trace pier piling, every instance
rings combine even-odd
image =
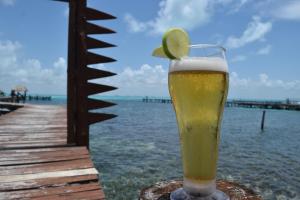
[[[267,111],[263,110],[262,118],[261,123],[261,130],[264,130],[264,126],[265,116],[265,112]]]

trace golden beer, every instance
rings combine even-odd
[[[214,71],[207,70],[205,66],[203,71],[201,66],[197,67],[197,63],[193,62],[192,68],[188,66],[186,70],[183,62],[178,69],[169,72],[169,91],[173,101],[173,105],[176,113],[178,127],[179,129],[184,175],[184,188],[191,193],[195,190],[203,189],[208,194],[215,190],[215,182],[218,153],[218,146],[220,135],[220,128],[221,120],[228,89],[228,76],[226,63],[226,70]],[[199,64],[204,64],[200,62]]]

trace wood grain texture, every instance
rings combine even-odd
[[[0,200],[21,199],[38,199],[43,200],[52,199],[96,199],[104,199],[104,194],[101,186],[99,182],[98,172],[94,167],[89,152],[86,147],[79,147],[67,144],[67,131],[66,108],[57,106],[24,105],[24,106],[14,111],[0,117]]]

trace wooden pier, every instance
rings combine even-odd
[[[243,107],[252,108],[271,109],[295,110],[299,110],[300,112],[300,104],[287,103],[279,101],[278,102],[272,101],[249,101],[235,100],[231,100],[226,102],[226,106],[229,107]]]
[[[146,97],[142,99],[143,102],[148,103],[172,103],[172,100],[170,99],[156,98],[150,98]]]
[[[11,102],[12,100],[12,98],[7,96],[3,96],[1,97],[0,98],[0,102]]]
[[[272,101],[253,101],[235,100],[230,100],[226,102],[226,107],[241,107],[252,108],[271,109],[275,109],[292,110],[296,110],[300,111],[300,104],[291,103],[287,103],[279,101],[278,102]],[[161,98],[152,98],[146,97],[142,99],[143,102],[148,103],[172,103],[172,101],[171,99]]]
[[[92,162],[87,148],[82,146],[80,147],[73,144],[67,144],[67,115],[65,107],[38,105],[25,105],[14,111],[0,117],[0,200],[19,199],[77,199],[104,199],[104,194],[101,186],[98,180],[98,173]]]
[[[52,97],[50,96],[45,96],[33,95],[29,95],[25,97],[23,96],[18,97],[20,98],[15,97],[13,98],[9,96],[1,97],[0,98],[0,102],[18,102],[33,101],[33,100],[36,101],[51,101],[52,99]]]
[[[50,101],[52,100],[52,97],[50,96],[44,96],[34,95],[31,95],[27,96],[25,100],[30,100],[28,101],[35,100]]]
[[[2,114],[6,114],[8,113],[24,106],[23,104],[11,103],[4,102],[0,102],[0,117]]]
[[[41,199],[45,200],[72,199],[82,199],[95,200],[104,199],[104,194],[98,180],[98,172],[94,167],[89,154],[89,125],[116,117],[114,114],[94,112],[93,110],[116,105],[113,103],[91,98],[93,95],[117,89],[116,87],[91,82],[90,80],[108,77],[116,75],[115,73],[95,68],[95,64],[115,62],[115,59],[93,52],[93,50],[117,46],[90,36],[101,34],[112,34],[116,31],[97,25],[92,21],[99,20],[112,20],[117,18],[107,13],[88,7],[87,0],[54,0],[52,1],[67,3],[69,7],[67,86],[67,108],[55,106],[24,105],[13,112],[0,116],[0,199],[6,200],[11,199]],[[4,108],[9,112],[11,110]]]

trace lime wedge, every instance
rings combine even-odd
[[[189,39],[188,35],[183,29],[179,28],[172,28],[165,33],[163,37],[162,45],[165,55],[171,59],[179,59],[189,54]]]
[[[162,46],[161,46],[157,48],[153,51],[152,56],[160,57],[165,58],[169,57],[165,54],[165,53]]]

